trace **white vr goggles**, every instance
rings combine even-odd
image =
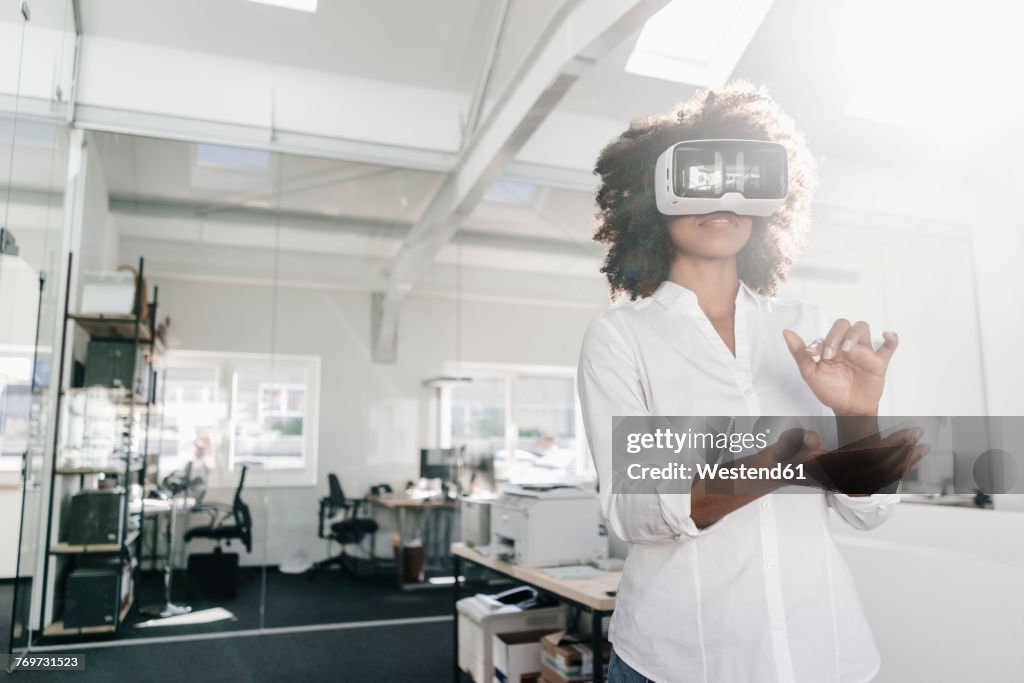
[[[768,216],[782,208],[788,193],[788,175],[787,152],[783,145],[766,141],[714,139],[685,141],[674,144],[659,156],[655,169],[655,198],[659,212],[666,215],[689,215],[728,211],[741,215]]]

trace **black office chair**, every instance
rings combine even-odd
[[[357,559],[347,554],[346,549],[348,545],[362,543],[366,537],[376,533],[379,527],[378,523],[372,518],[360,516],[360,509],[369,503],[364,499],[347,499],[337,477],[334,473],[328,475],[329,495],[320,499],[319,506],[319,517],[318,536],[337,542],[341,547],[341,552],[337,555],[316,563],[311,567],[311,573],[332,566],[338,566],[343,570],[349,570],[355,578],[359,578]],[[336,514],[343,511],[342,520],[330,524],[330,531],[325,531],[325,521]]]
[[[229,545],[232,540],[240,540],[249,554],[252,550],[252,518],[249,506],[241,498],[248,467],[243,465],[238,485],[236,489],[232,505],[228,506],[222,504],[210,503],[195,506],[191,511],[195,513],[205,513],[210,515],[210,521],[208,525],[193,527],[187,530],[184,538],[186,542],[200,537],[217,541],[219,552],[222,541]]]

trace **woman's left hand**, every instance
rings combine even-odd
[[[783,330],[786,343],[795,360],[804,379],[817,398],[838,415],[876,415],[884,384],[886,370],[898,344],[898,336],[893,332],[883,332],[884,343],[876,351],[872,346],[869,327],[863,320],[852,324],[847,319],[838,319],[825,338],[807,345],[795,331]],[[821,356],[816,362],[814,356]]]

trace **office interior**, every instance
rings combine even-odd
[[[600,269],[605,248],[593,242],[597,153],[635,119],[668,110],[700,89],[742,78],[766,87],[806,133],[821,174],[808,246],[779,293],[900,334],[902,349],[891,369],[881,411],[894,415],[1021,415],[1024,409],[1019,343],[1024,323],[1019,269],[1024,233],[1017,202],[1024,102],[1010,76],[1021,58],[1015,8],[988,1],[958,9],[921,2],[558,0],[387,0],[371,3],[318,0],[6,0],[0,4],[0,542],[0,640],[7,654],[83,655],[85,671],[8,671],[13,680],[160,680],[166,676],[260,681],[319,675],[350,681],[492,680],[482,664],[459,668],[457,599],[540,585],[507,598],[555,615],[552,629],[598,643],[615,600],[589,603],[568,571],[487,570],[484,555],[453,556],[452,546],[489,546],[496,506],[509,486],[574,491],[560,502],[527,498],[554,511],[545,523],[508,532],[554,564],[579,565],[577,580],[615,584],[629,546],[564,510],[597,509],[595,483],[574,385],[580,342],[589,322],[614,304]],[[884,662],[877,681],[1013,681],[1024,675],[1024,496],[907,495],[893,519],[867,536],[836,522],[833,532],[853,575]],[[940,490],[959,475],[953,458],[916,474]],[[567,558],[566,537],[591,545]],[[90,600],[114,591],[113,611]],[[581,664],[571,680],[593,680]]]

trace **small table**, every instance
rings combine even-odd
[[[524,567],[481,554],[463,543],[453,543],[451,549],[455,564],[455,578],[453,611],[454,615],[454,681],[459,682],[458,652],[458,611],[454,605],[460,598],[461,561],[466,561],[532,587],[591,614],[591,624],[593,656],[593,682],[599,683],[603,682],[603,645],[602,620],[614,611],[621,572],[606,572],[603,576],[591,579],[560,579],[550,576],[541,568]]]
[[[432,584],[404,583],[403,578],[404,568],[405,530],[406,510],[453,510],[458,506],[455,501],[433,498],[418,498],[402,493],[393,493],[366,497],[371,504],[384,508],[397,511],[399,544],[396,561],[397,569],[397,584],[402,590],[425,587]]]
[[[144,515],[147,511],[154,515],[167,514],[168,518],[165,533],[167,548],[167,555],[164,567],[164,604],[139,608],[139,612],[144,615],[162,618],[177,616],[191,612],[191,606],[174,604],[171,600],[172,592],[173,565],[177,535],[175,531],[177,517],[179,511],[190,510],[196,506],[195,499],[184,495],[180,496],[176,493],[169,499],[141,499],[138,506],[140,512]],[[155,560],[156,542],[156,527],[154,527],[154,540],[153,555]],[[180,492],[185,493],[187,489],[182,488]]]

